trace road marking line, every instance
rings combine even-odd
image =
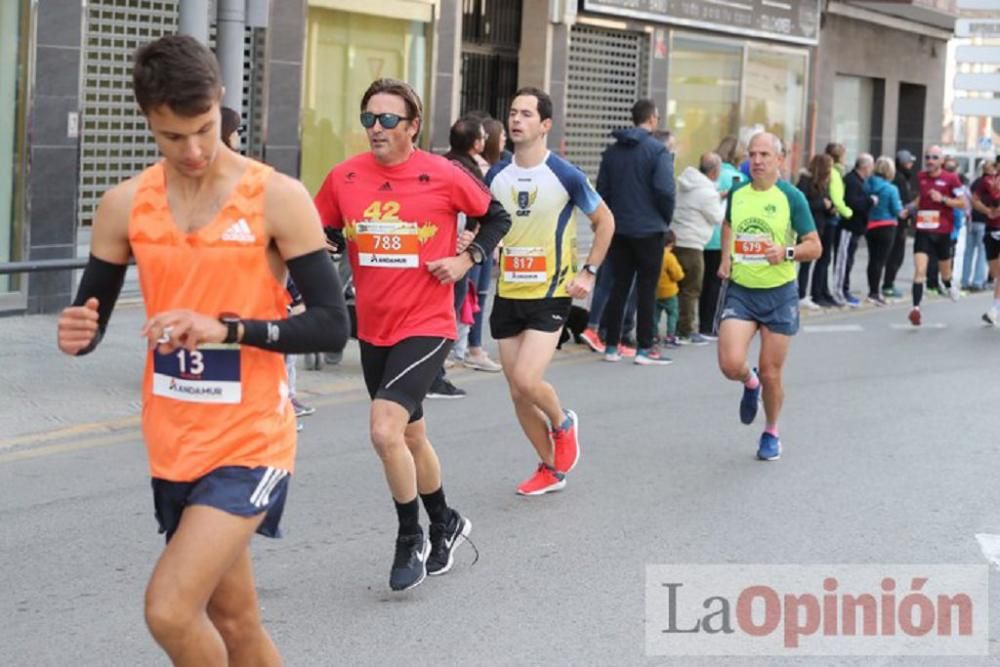
[[[944,329],[949,326],[945,323],[938,322],[936,323],[926,323],[919,326],[913,326],[912,324],[896,323],[892,323],[888,326],[892,329],[901,330],[937,329]]]
[[[140,431],[131,431],[127,432],[73,443],[68,443],[31,448],[0,455],[0,464],[8,463],[63,453],[73,452],[93,448],[132,442],[141,442],[142,436]]]
[[[832,324],[828,325],[803,325],[802,330],[806,333],[831,333],[854,332],[861,332],[865,330],[861,325],[855,324]]]
[[[112,432],[127,428],[134,428],[140,425],[140,416],[127,417],[100,422],[79,424],[50,431],[23,435],[0,440],[0,451],[23,445],[36,444],[104,431]]]
[[[975,536],[979,544],[984,557],[996,568],[1000,571],[1000,535],[988,534],[976,534]]]

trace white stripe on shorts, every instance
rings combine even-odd
[[[288,475],[287,471],[282,470],[278,470],[278,474],[274,476],[270,485],[265,490],[262,498],[256,506],[263,507],[270,503],[270,494],[279,483]]]
[[[271,467],[267,467],[265,472],[255,489],[251,495],[249,501],[252,504],[259,507],[260,506],[259,501],[264,491],[271,482],[271,479],[275,476],[278,471],[276,468]]]
[[[387,389],[413,369],[432,357],[448,342],[447,339],[442,339],[437,347],[420,359],[410,365],[399,374],[387,383],[386,383],[385,388]]]

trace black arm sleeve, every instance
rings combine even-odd
[[[485,214],[476,219],[480,225],[479,230],[473,241],[483,252],[484,257],[489,258],[496,247],[509,230],[512,225],[510,215],[506,210],[495,198],[491,198],[489,206]]]
[[[98,331],[91,343],[77,353],[77,357],[93,351],[102,339],[121,290],[127,270],[127,264],[120,265],[104,261],[91,254],[81,279],[73,306],[83,306],[87,300],[93,297],[98,299]]]
[[[244,334],[240,343],[271,351],[292,354],[327,351],[338,352],[344,348],[350,331],[350,326],[341,284],[332,262],[324,248],[292,259],[287,262],[291,277],[301,293],[306,309],[304,313],[280,320],[243,320]]]

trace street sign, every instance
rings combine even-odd
[[[995,92],[1000,92],[1000,73],[956,73],[953,88],[957,90]]]
[[[961,63],[984,64],[1000,64],[1000,46],[966,46],[957,46],[956,53],[956,62]]]
[[[1000,98],[967,98],[954,98],[952,109],[955,115],[981,117],[1000,117]]]
[[[991,38],[1000,37],[1000,19],[976,19],[965,18],[956,20],[955,29],[955,37],[965,38],[978,37],[984,37]]]

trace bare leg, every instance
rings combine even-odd
[[[553,387],[542,378],[554,354],[560,332],[545,332],[526,330],[517,336],[499,341],[500,355],[504,373],[507,379],[517,416],[524,432],[536,450],[541,460],[550,466],[554,464],[554,448],[549,435],[550,426],[559,426],[565,417],[558,397]]]
[[[405,444],[413,459],[415,466],[417,489],[421,494],[430,494],[441,488],[442,483],[440,462],[432,445],[427,436],[425,419],[421,419],[408,424],[405,429],[404,436]]]
[[[218,628],[212,623],[207,612],[209,601],[226,576],[246,552],[251,536],[264,518],[263,514],[250,517],[237,516],[209,506],[193,505],[184,509],[178,529],[164,550],[154,569],[146,591],[145,614],[147,624],[154,638],[177,666],[226,666],[229,660],[226,643]],[[263,627],[252,631],[258,638],[257,648],[264,651],[262,659],[272,655],[273,645],[266,646],[257,633],[263,632]]]
[[[275,646],[262,624],[259,611],[259,604],[254,584],[252,564],[249,548],[246,548],[220,582],[210,600],[207,611],[209,617],[222,637],[227,649],[230,666],[280,666],[282,662]]]
[[[386,478],[393,497],[398,503],[408,503],[417,497],[417,470],[413,455],[406,445],[405,436],[409,414],[404,407],[395,402],[376,398],[372,403],[370,414],[370,429],[372,443],[383,464]]]
[[[792,337],[772,332],[765,327],[761,327],[761,348],[759,360],[759,368],[763,389],[763,400],[767,425],[772,427],[777,425],[784,397],[782,378],[782,370]]]

